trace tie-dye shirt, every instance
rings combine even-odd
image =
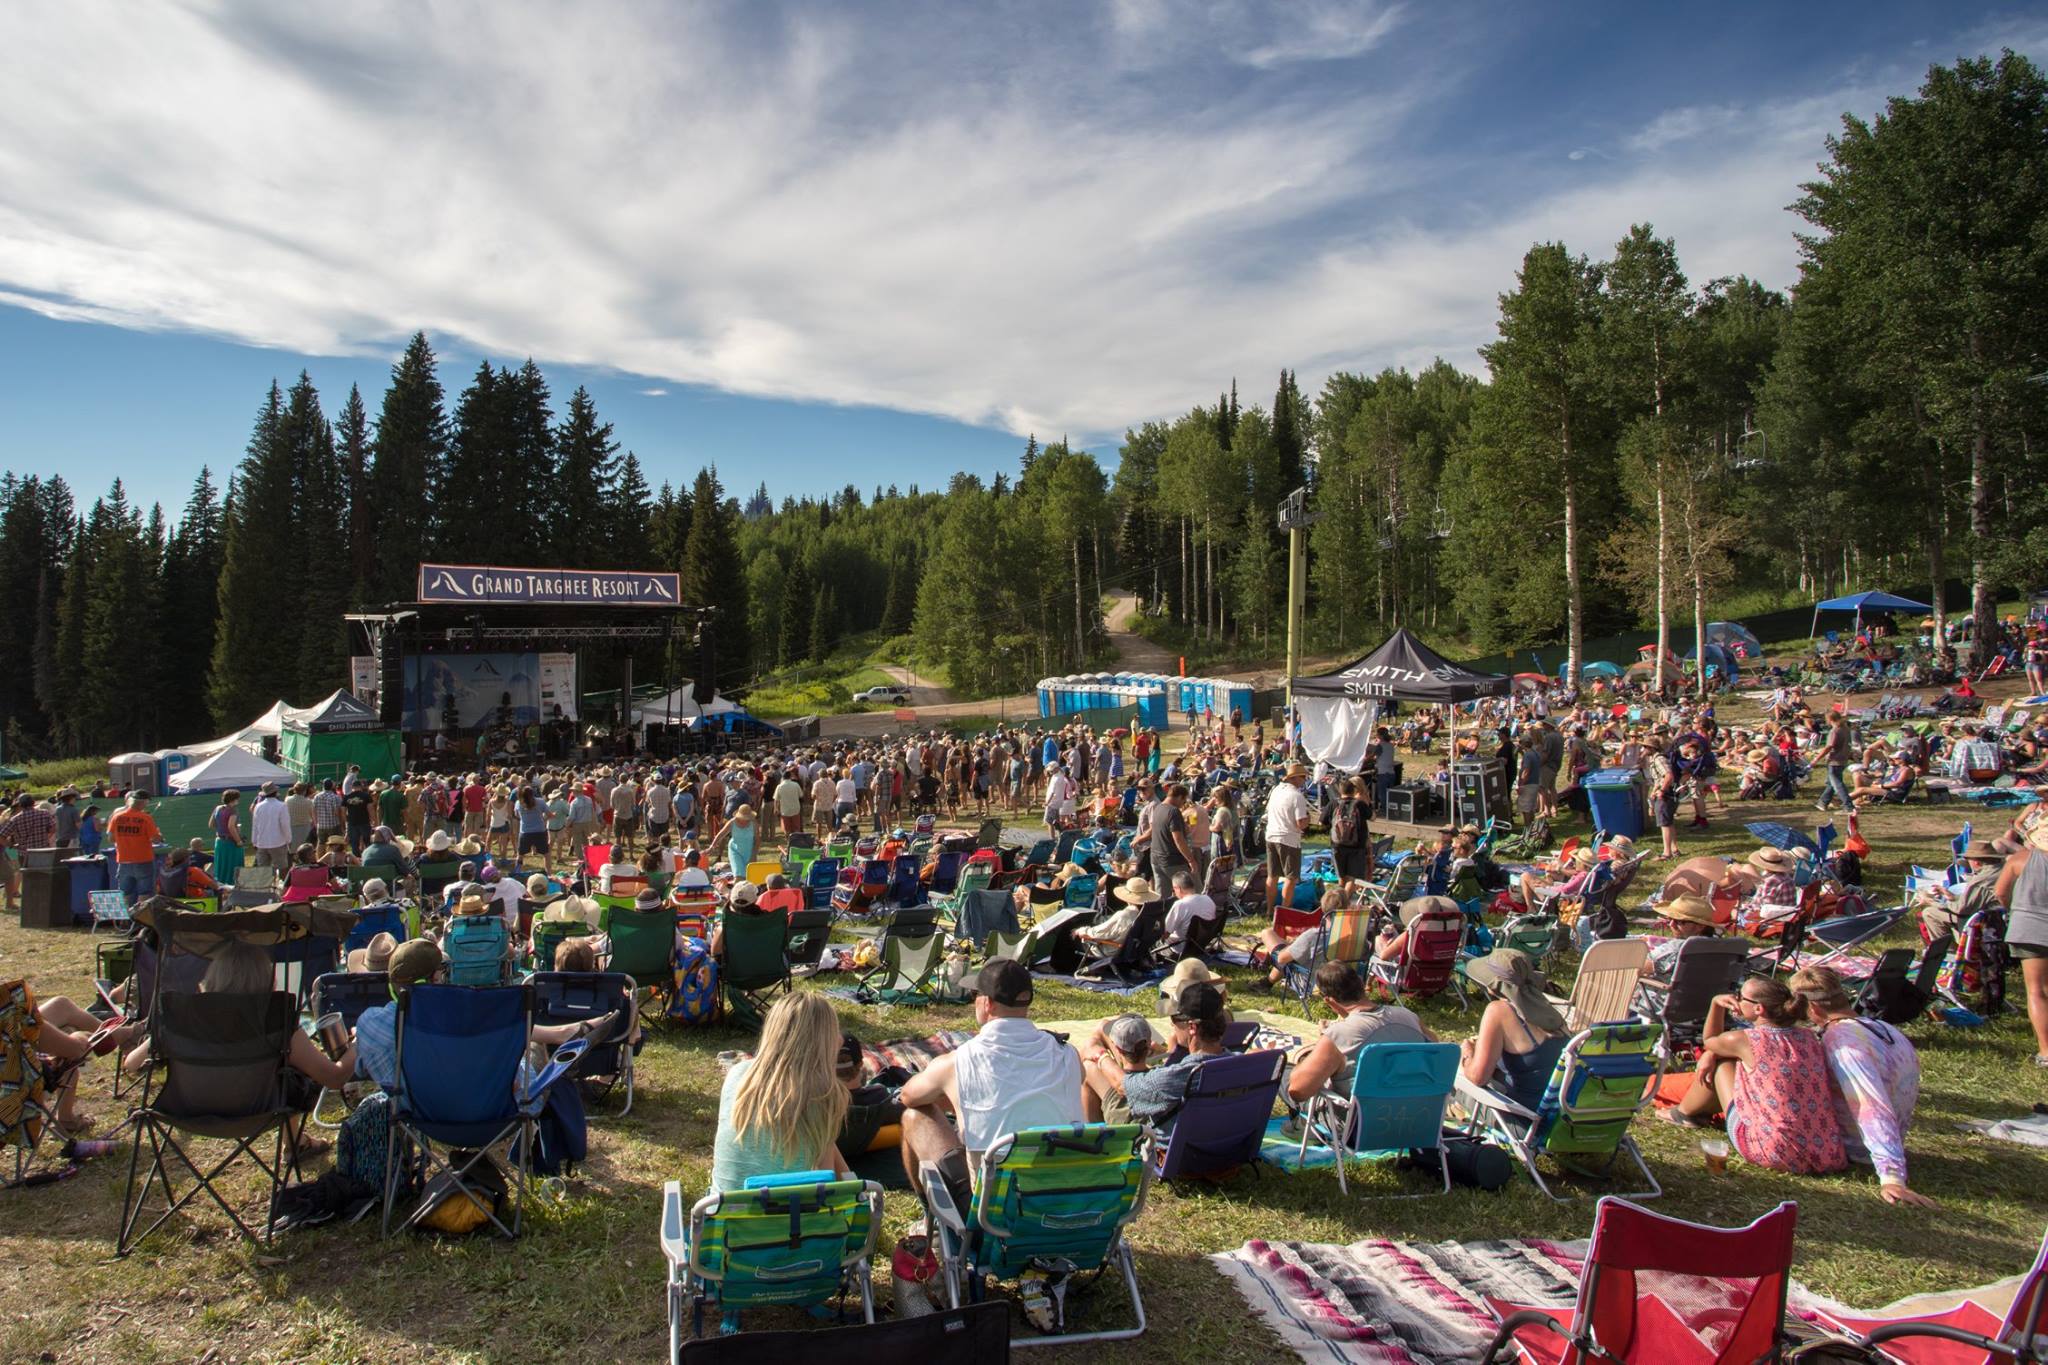
[[[1841,1019],[1828,1024],[1822,1036],[1836,1110],[1848,1156],[1854,1161],[1873,1165],[1882,1180],[1906,1183],[1905,1133],[1917,1102],[1921,1072],[1914,1047],[1898,1029],[1871,1019]]]

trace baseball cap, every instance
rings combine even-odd
[[[1224,1013],[1225,996],[1213,983],[1196,981],[1184,987],[1177,998],[1172,1018],[1185,1022],[1196,1022],[1218,1018]]]
[[[1022,963],[1012,959],[999,959],[984,964],[976,975],[976,993],[988,997],[996,1004],[1008,1008],[1029,1007],[1033,998],[1033,985],[1030,972]]]
[[[439,970],[443,961],[441,950],[431,938],[411,939],[400,945],[391,954],[387,969],[390,983],[395,986],[430,981]]]
[[[1139,1015],[1127,1013],[1109,1020],[1103,1031],[1105,1039],[1120,1053],[1128,1057],[1141,1057],[1149,1052],[1154,1042],[1154,1035],[1148,1022]]]

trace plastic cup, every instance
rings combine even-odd
[[[1731,1145],[1726,1139],[1717,1137],[1701,1139],[1699,1144],[1708,1172],[1714,1175],[1725,1174]]]

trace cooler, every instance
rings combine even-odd
[[[1645,824],[1645,797],[1640,773],[1633,769],[1611,768],[1590,772],[1582,781],[1588,797],[1595,827],[1611,835],[1623,835],[1633,840],[1641,837]]]

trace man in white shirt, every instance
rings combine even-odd
[[[811,788],[812,820],[820,839],[828,837],[832,828],[832,810],[836,794],[836,786],[830,768],[820,768]]]
[[[1196,920],[1213,921],[1219,912],[1213,899],[1200,890],[1191,871],[1182,868],[1173,874],[1173,884],[1176,898],[1167,913],[1164,923],[1164,941],[1170,945],[1184,942],[1191,926]]]
[[[1045,821],[1049,834],[1057,837],[1061,818],[1072,814],[1075,800],[1075,787],[1061,765],[1054,763],[1048,771],[1046,782],[1044,810]]]
[[[644,796],[646,812],[648,840],[650,845],[657,844],[662,836],[667,833],[672,820],[673,808],[673,790],[663,778],[656,776],[646,789]]]
[[[251,811],[250,841],[255,849],[253,865],[273,867],[281,873],[291,866],[291,824],[290,813],[275,784],[267,781],[261,786],[259,798]]]
[[[1302,852],[1302,839],[1310,814],[1301,786],[1309,774],[1303,765],[1296,763],[1289,766],[1282,781],[1269,797],[1266,810],[1265,838],[1267,847],[1269,895],[1275,907],[1291,894],[1293,882],[1299,877]]]
[[[794,766],[785,771],[782,777],[773,790],[773,800],[785,843],[795,834],[801,831],[803,789],[796,777],[797,770]]]
[[[938,1057],[902,1087],[902,1158],[913,1189],[922,1192],[920,1169],[928,1164],[938,1169],[963,1213],[969,1206],[971,1174],[981,1155],[1001,1138],[1026,1128],[1084,1122],[1082,1066],[1078,1054],[1059,1038],[1032,1025],[1028,1018],[1033,992],[1030,970],[1013,958],[987,962],[977,975],[974,1008],[978,1032],[953,1052]]]

